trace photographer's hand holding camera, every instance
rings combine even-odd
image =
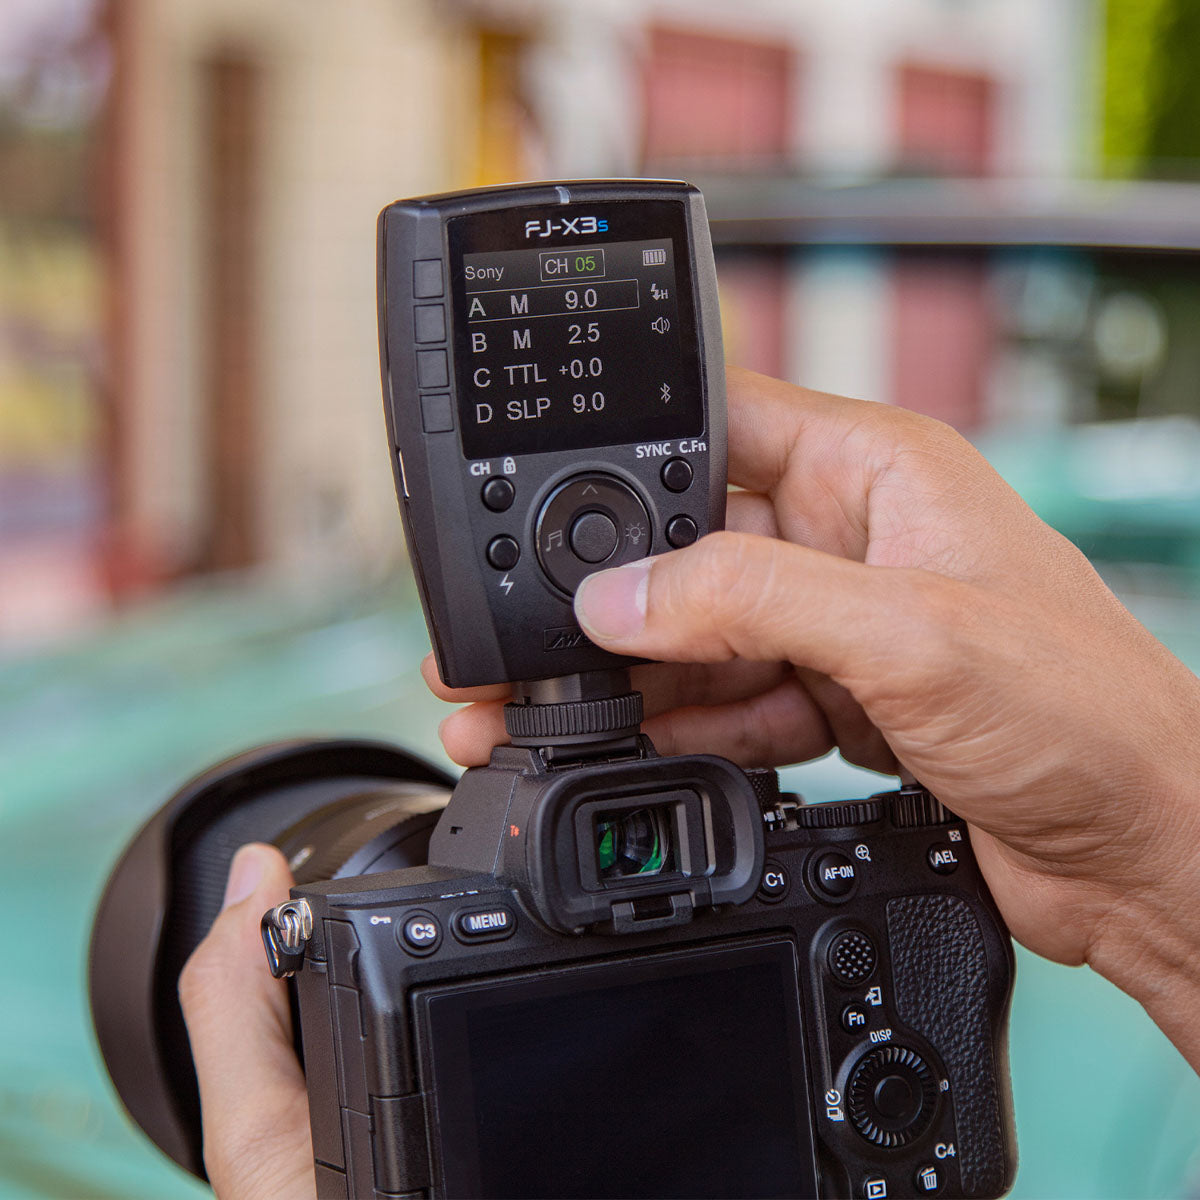
[[[741,371],[729,371],[730,481],[745,490],[729,496],[728,532],[712,534],[692,547],[593,575],[576,595],[576,613],[592,641],[617,652],[663,660],[633,673],[646,701],[645,731],[662,754],[714,752],[751,767],[812,759],[836,745],[852,762],[890,773],[902,765],[971,825],[974,851],[1012,933],[1030,949],[1065,964],[1087,963],[1137,999],[1194,1066],[1200,1066],[1200,1010],[1196,1003],[1200,926],[1193,916],[1200,875],[1194,850],[1200,843],[1200,682],[1122,607],[1076,548],[1041,522],[965,441],[945,425],[900,409],[812,392]],[[253,846],[234,861],[227,907],[182,974],[181,994],[201,1086],[207,1169],[219,1194],[226,1198],[313,1193],[304,1081],[292,1051],[286,989],[263,971],[257,924],[264,909],[286,898],[289,874],[277,850]],[[448,753],[463,765],[483,764],[503,733],[504,687],[460,692],[443,687],[430,657],[424,673],[438,696],[474,702],[445,721],[442,734]]]

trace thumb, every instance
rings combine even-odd
[[[267,1195],[271,1190],[261,1186],[274,1170],[286,1178],[310,1169],[305,1082],[294,1050],[286,983],[270,977],[258,929],[263,912],[288,898],[292,878],[284,856],[273,846],[253,844],[242,847],[233,858],[222,911],[179,975],[179,995],[196,1069],[203,1116],[206,1167],[218,1193],[224,1196]]]
[[[788,661],[839,679],[860,676],[864,664],[880,664],[896,650],[898,627],[916,633],[931,622],[920,619],[922,602],[932,591],[926,584],[946,582],[923,571],[869,566],[774,538],[724,531],[709,535],[689,548],[588,575],[575,595],[575,612],[583,630],[594,643],[616,652],[667,661],[714,663],[737,657],[759,661]]]

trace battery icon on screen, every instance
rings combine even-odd
[[[644,249],[642,253],[642,261],[644,266],[649,266],[664,265],[666,262],[666,249]]]

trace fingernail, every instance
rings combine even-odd
[[[577,618],[587,635],[599,640],[624,640],[639,634],[645,626],[647,610],[648,577],[652,563],[650,559],[642,560],[588,576],[577,590],[574,605]]]
[[[223,902],[222,909],[227,908],[244,900],[252,894],[263,876],[264,864],[263,859],[254,845],[245,845],[237,851],[232,861]]]

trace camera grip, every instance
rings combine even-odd
[[[892,957],[895,1003],[899,1018],[938,1049],[951,1083],[958,1140],[957,1157],[964,1195],[999,1195],[1010,1182],[1002,1112],[1001,1078],[994,1048],[994,1033],[1003,1020],[991,1001],[986,943],[975,914],[966,900],[946,895],[913,895],[888,901],[887,924]]]

